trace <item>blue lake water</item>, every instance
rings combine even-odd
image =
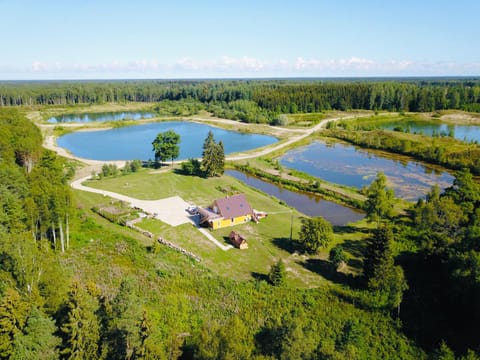
[[[80,123],[95,122],[116,121],[129,119],[130,120],[136,120],[143,119],[152,118],[156,116],[154,113],[150,112],[128,111],[130,112],[110,112],[94,113],[72,114],[66,114],[53,117],[47,120],[50,123],[65,123],[78,122]]]
[[[250,186],[258,189],[283,201],[290,206],[293,207],[304,214],[312,217],[321,216],[336,226],[343,226],[349,223],[361,220],[365,215],[358,210],[326,200],[319,196],[295,192],[284,189],[282,187],[245,174],[241,172],[233,170],[227,170],[225,173],[241,181]]]
[[[426,194],[434,184],[438,184],[442,189],[451,185],[453,181],[453,176],[447,172],[437,170],[425,164],[411,160],[405,157],[398,157],[398,160],[386,157],[379,153],[358,149],[353,146],[337,143],[331,145],[321,141],[317,141],[307,146],[295,149],[288,152],[280,158],[280,163],[284,166],[301,171],[330,182],[360,188],[367,186],[375,179],[377,172],[383,171],[388,178],[388,186],[394,189],[396,196],[413,202]]]
[[[172,129],[181,136],[179,160],[184,159],[201,157],[203,142],[211,129],[217,142],[222,140],[224,144],[225,154],[245,151],[275,143],[277,139],[271,136],[256,134],[246,134],[222,129],[197,123],[176,121],[146,124],[99,131],[75,132],[57,138],[57,144],[66,149],[76,156],[83,158],[106,161],[111,160],[131,160],[138,159],[143,160],[154,159],[154,153],[152,149],[152,143],[158,133]]]
[[[476,141],[480,142],[480,126],[476,125],[462,125],[448,124],[438,121],[431,121],[411,120],[405,119],[400,121],[382,122],[378,124],[378,127],[383,129],[392,130],[397,127],[401,127],[402,131],[406,131],[411,133],[422,134],[430,136],[434,134],[445,136],[450,135],[457,139],[464,141]]]

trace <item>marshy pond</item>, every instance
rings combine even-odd
[[[417,134],[423,134],[429,136],[437,135],[438,136],[450,136],[462,141],[473,142],[475,141],[480,142],[480,125],[469,125],[449,124],[439,121],[432,121],[412,119],[402,119],[404,120],[384,121],[380,122],[374,126],[382,129],[402,131]]]
[[[143,160],[154,159],[154,153],[152,149],[152,142],[156,137],[158,133],[173,130],[181,136],[180,153],[178,160],[201,157],[203,143],[209,131],[213,132],[216,141],[223,141],[226,154],[246,151],[265,146],[277,142],[276,138],[272,136],[248,133],[242,133],[191,122],[174,121],[139,125],[96,131],[74,132],[57,138],[57,144],[66,149],[76,156],[83,158],[103,161],[118,160],[131,160],[138,159]]]
[[[384,172],[388,180],[388,186],[394,189],[396,196],[412,202],[424,196],[433,185],[437,184],[443,189],[451,185],[454,177],[446,171],[439,170],[422,163],[400,156],[396,159],[379,152],[375,152],[359,149],[353,146],[340,143],[328,144],[321,141],[317,141],[306,146],[291,150],[285,154],[279,159],[282,166],[301,171],[329,182],[360,188],[370,185],[380,171]]]
[[[300,193],[287,190],[279,186],[245,174],[241,172],[233,170],[227,170],[225,173],[237,179],[250,186],[258,189],[281,200],[298,211],[306,215],[314,217],[321,216],[327,220],[335,226],[344,226],[349,223],[358,221],[364,218],[364,214],[358,210],[323,199],[322,197],[310,194]]]
[[[47,120],[48,123],[78,123],[101,122],[113,121],[128,120],[136,120],[153,118],[157,115],[151,112],[131,111],[127,111],[125,112],[111,112],[93,113],[71,114],[65,114],[52,117]]]

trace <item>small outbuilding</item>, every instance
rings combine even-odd
[[[238,248],[241,249],[248,249],[248,243],[245,237],[238,233],[234,231],[231,231],[230,235],[229,233],[229,239],[232,244],[233,245]]]

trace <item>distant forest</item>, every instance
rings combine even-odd
[[[355,109],[424,112],[448,109],[457,109],[475,112],[480,112],[480,79],[466,79],[434,78],[428,79],[406,78],[404,79],[389,79],[308,80],[156,80],[77,81],[7,82],[0,83],[0,106],[86,104],[94,104],[131,101],[142,102],[156,102],[166,100],[192,100],[207,104],[217,104],[222,105],[239,103],[240,107],[250,104],[260,108],[262,115],[253,119],[245,119],[249,122],[267,122],[271,114],[320,112],[326,110],[342,110]]]

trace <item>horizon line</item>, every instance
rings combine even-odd
[[[372,79],[470,79],[475,80],[480,79],[480,75],[344,75],[346,76],[339,75],[337,76],[283,76],[277,77],[273,76],[243,77],[186,77],[174,77],[170,78],[166,77],[152,77],[124,78],[120,77],[102,78],[67,78],[57,79],[53,78],[37,79],[0,79],[0,82],[66,82],[70,81],[74,82],[78,81],[82,82],[95,81],[186,81],[190,80],[203,81],[210,81],[215,80],[219,81],[224,80],[319,80],[323,79],[330,80],[341,79],[345,80],[354,79],[363,79],[367,80]]]

